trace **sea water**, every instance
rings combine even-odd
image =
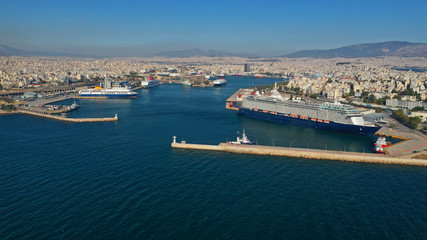
[[[225,100],[240,88],[273,83],[279,79],[258,79],[246,77],[227,77],[228,85],[218,88],[196,88],[167,84],[151,89],[138,90],[138,99],[77,99],[80,109],[70,113],[68,117],[112,117],[118,113],[119,122],[72,123],[19,114],[0,116],[0,239],[425,239],[427,235],[427,170],[422,167],[358,163],[322,160],[314,160],[205,151],[174,149],[170,147],[173,135],[190,143],[215,144],[236,138],[236,132],[244,129],[250,140],[262,145],[368,152],[375,138],[278,124],[239,116],[233,111],[225,109]],[[66,100],[62,104],[70,104],[75,100]]]

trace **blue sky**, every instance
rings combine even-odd
[[[358,0],[325,1],[321,0],[275,1],[268,0],[260,1],[221,0],[209,1],[131,1],[127,0],[117,1],[105,0],[101,1],[59,0],[54,1],[40,0],[0,0],[0,44],[28,50],[53,51],[102,55],[142,55],[157,52],[195,48],[211,49],[239,53],[271,55],[279,55],[299,50],[310,49],[329,49],[354,44],[397,40],[415,42],[427,42],[427,1],[421,0],[393,1]]]

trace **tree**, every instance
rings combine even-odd
[[[310,98],[317,99],[318,95],[319,94],[310,94]]]
[[[414,108],[410,110],[414,112],[419,111],[425,111],[425,108],[422,106],[416,106],[418,107],[414,107]]]
[[[396,119],[409,127],[414,129],[418,127],[418,126],[421,122],[421,118],[419,117],[408,117],[401,108],[398,110],[394,111],[393,115],[395,119]]]
[[[10,104],[6,105],[7,104],[2,104],[0,107],[2,109],[9,112],[17,109],[16,108],[14,105]]]
[[[386,100],[390,98],[387,96],[385,97],[384,97],[377,99],[376,103],[380,105],[386,105]]]

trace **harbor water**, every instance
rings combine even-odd
[[[69,113],[68,117],[110,117],[118,114],[119,122],[80,123],[64,122],[28,115],[16,114],[0,116],[0,239],[404,239],[425,239],[427,235],[427,169],[420,167],[314,160],[177,149],[170,148],[173,135],[190,143],[213,144],[235,139],[237,131],[244,129],[249,139],[263,145],[325,149],[343,151],[370,152],[375,138],[278,124],[239,116],[233,111],[225,109],[225,100],[237,90],[260,84],[272,84],[279,79],[258,79],[247,77],[227,77],[227,85],[219,88],[194,88],[173,84],[164,84],[155,88],[137,90],[139,96],[135,99],[75,99],[80,109]],[[71,104],[75,100],[67,100],[56,104]]]

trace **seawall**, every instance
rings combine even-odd
[[[393,157],[369,153],[347,152],[324,150],[297,148],[277,147],[253,145],[239,145],[227,143],[222,143],[218,145],[204,145],[198,144],[176,143],[176,142],[171,145],[174,148],[189,149],[222,151],[236,153],[250,154],[265,155],[291,157],[310,159],[319,159],[332,160],[356,162],[371,163],[394,164],[420,166],[427,166],[427,160],[403,158]]]
[[[47,114],[43,114],[29,111],[22,110],[18,110],[19,112],[36,116],[48,118],[62,121],[75,122],[105,122],[118,121],[118,119],[117,114],[115,117],[109,118],[70,118],[59,116]]]

